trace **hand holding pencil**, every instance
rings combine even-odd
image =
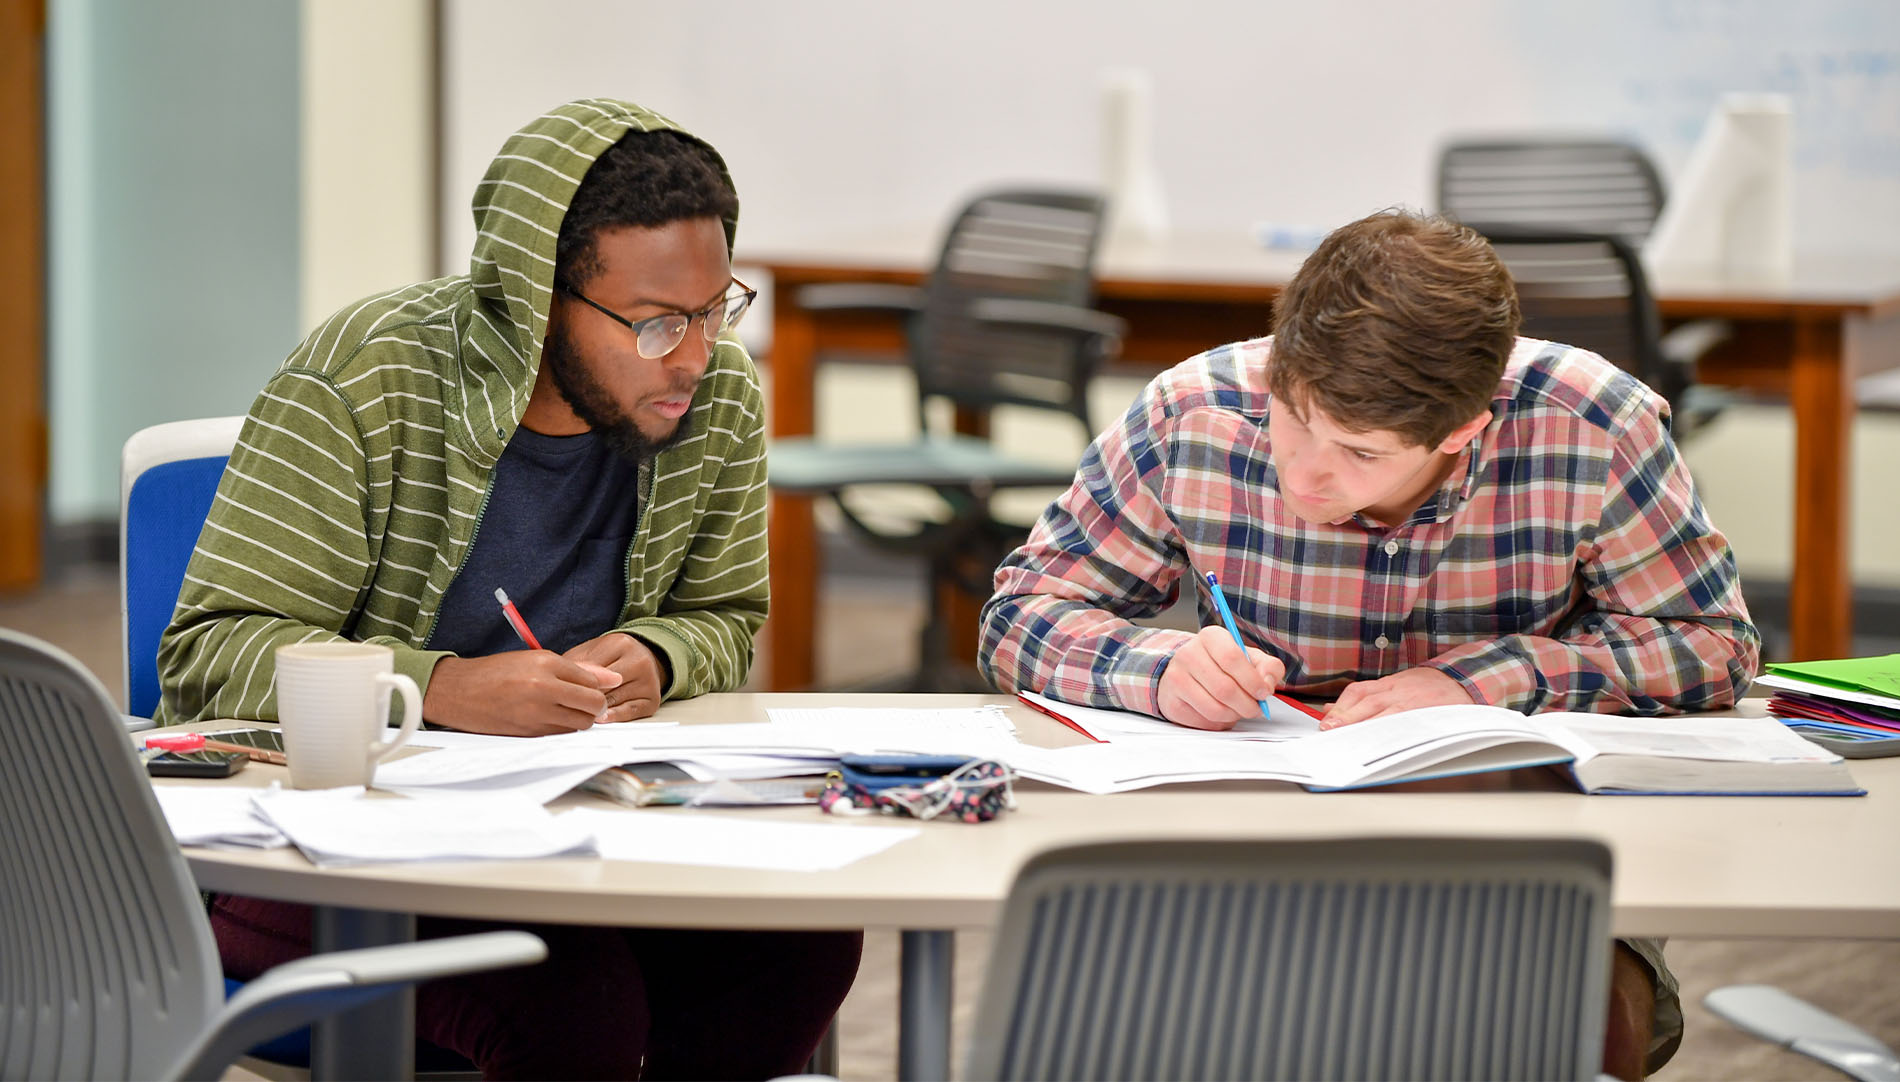
[[[1207,626],[1172,656],[1163,672],[1157,691],[1158,706],[1165,719],[1187,727],[1216,730],[1230,729],[1240,721],[1267,714],[1267,702],[1286,674],[1282,661],[1261,649],[1246,646],[1216,579],[1211,573],[1205,578],[1224,626]]]

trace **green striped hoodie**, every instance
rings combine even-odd
[[[473,197],[478,233],[468,275],[428,281],[350,305],[321,324],[278,369],[253,404],[188,568],[173,620],[161,640],[162,723],[213,717],[275,719],[273,650],[286,643],[340,638],[389,645],[398,669],[424,686],[441,653],[424,650],[442,597],[474,540],[495,466],[525,410],[542,354],[559,228],[578,183],[597,156],[628,131],[678,127],[641,107],[606,99],[565,104],[528,124],[505,143]],[[634,633],[665,654],[672,670],[668,699],[734,688],[744,681],[767,609],[766,480],[762,400],[756,368],[736,338],[718,343],[686,419],[689,436],[640,465],[640,521],[628,555],[626,603],[617,629]],[[730,249],[737,218],[725,223]]]

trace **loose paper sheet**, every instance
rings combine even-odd
[[[500,795],[460,798],[438,795],[426,800],[369,797],[357,788],[312,791],[277,789],[256,793],[257,809],[319,867],[395,861],[514,859],[559,856],[592,856],[596,851],[593,839],[582,824],[558,820],[538,803],[515,795]]]
[[[199,845],[229,848],[275,848],[290,844],[285,835],[255,810],[253,799],[259,791],[252,788],[197,786],[156,786],[154,790],[158,803],[179,845]]]
[[[557,818],[591,833],[597,840],[601,856],[606,859],[784,871],[819,871],[840,868],[918,835],[918,828],[842,822],[793,823],[733,816],[651,810],[572,809]]]

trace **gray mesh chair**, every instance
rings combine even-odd
[[[1105,203],[1096,193],[1058,190],[1002,190],[981,194],[959,210],[946,235],[936,265],[921,287],[874,284],[819,285],[801,289],[796,302],[807,309],[876,311],[896,314],[905,320],[906,358],[916,381],[919,439],[896,444],[863,444],[804,439],[776,439],[769,449],[770,483],[776,491],[826,497],[833,502],[854,534],[876,548],[924,560],[929,597],[917,671],[899,686],[912,690],[956,690],[978,677],[953,671],[937,585],[950,583],[987,598],[993,566],[1028,528],[998,521],[990,512],[990,495],[1003,488],[1067,487],[1077,463],[1036,461],[1004,453],[985,438],[936,430],[931,405],[938,400],[965,412],[1006,406],[1041,410],[1073,421],[1086,441],[1094,435],[1086,394],[1099,365],[1118,349],[1123,322],[1089,307]],[[908,486],[934,494],[937,517],[888,517],[860,502],[871,486]]]
[[[1610,958],[1610,852],[1599,842],[1580,839],[1385,838],[1263,842],[1171,840],[1083,845],[1042,854],[1025,866],[1006,903],[977,1013],[966,1074],[973,1079],[1347,1079],[1593,1078],[1601,1058]]]
[[[68,654],[27,635],[0,628],[0,738],[9,750],[0,759],[0,1024],[0,1079],[216,1079],[239,1054],[260,1042],[428,978],[535,962],[546,956],[543,942],[526,932],[500,932],[315,956],[276,967],[243,987],[227,1002],[213,937],[189,871],[169,832],[116,709],[99,682]]]

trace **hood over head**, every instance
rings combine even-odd
[[[564,103],[530,122],[505,141],[475,192],[472,205],[477,234],[468,274],[476,297],[469,345],[479,357],[464,355],[463,364],[493,365],[502,385],[519,389],[512,418],[496,417],[496,437],[504,443],[519,419],[540,362],[552,295],[557,241],[563,219],[581,181],[598,156],[630,131],[673,130],[701,142],[666,117],[629,102],[597,98]],[[729,256],[736,237],[737,215],[724,221]],[[709,146],[729,184],[732,179],[722,158]]]

